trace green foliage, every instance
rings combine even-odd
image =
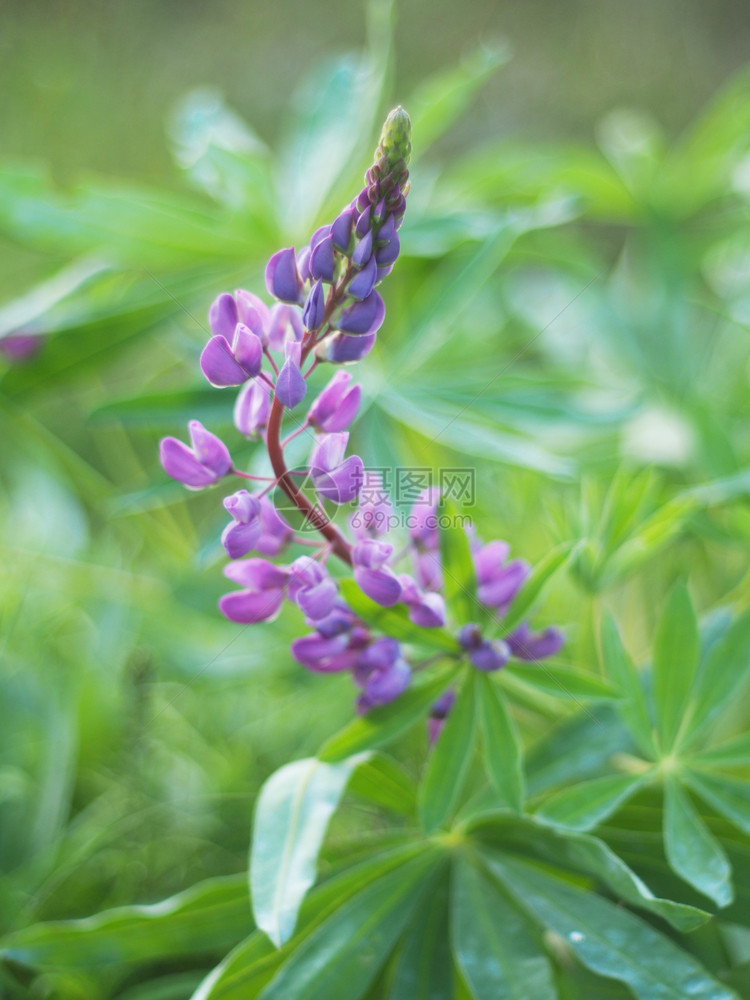
[[[24,257],[0,263],[0,339],[22,330],[39,337],[40,352],[22,364],[1,360],[0,579],[0,952],[3,995],[61,1000],[253,999],[620,1000],[726,1000],[749,995],[750,749],[746,708],[750,682],[746,221],[750,78],[742,71],[671,146],[644,115],[617,113],[601,123],[597,145],[531,146],[527,137],[467,138],[463,119],[472,101],[509,56],[505,45],[483,46],[403,97],[414,125],[414,184],[379,344],[362,369],[364,412],[353,433],[370,466],[474,467],[477,502],[442,506],[453,525],[469,513],[480,537],[505,537],[535,568],[504,618],[493,618],[477,602],[469,541],[461,527],[440,534],[450,622],[438,630],[415,627],[405,606],[381,608],[346,580],[341,593],[364,622],[402,641],[417,669],[411,689],[394,703],[354,719],[346,679],[308,676],[286,653],[299,619],[247,633],[218,620],[218,498],[183,495],[157,469],[156,440],[194,414],[229,435],[227,405],[195,375],[208,304],[218,291],[240,285],[261,291],[264,260],[279,246],[304,239],[355,190],[390,92],[392,4],[371,3],[367,48],[317,65],[297,93],[273,150],[215,92],[193,91],[179,102],[168,129],[179,176],[170,189],[86,179],[60,189],[40,167],[4,164],[0,177],[0,239]],[[565,624],[567,645],[553,662],[511,663],[491,677],[463,663],[455,627],[475,620],[487,636],[504,637],[526,618]],[[449,687],[459,696],[433,747],[427,741],[425,717]],[[245,872],[248,818],[254,801],[251,908]],[[255,472],[256,448],[234,437],[235,458]],[[455,123],[460,143],[440,142]]]

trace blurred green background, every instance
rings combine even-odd
[[[750,37],[750,12],[742,2],[399,3],[397,8],[321,3],[1,3],[0,62],[0,337],[31,333],[41,349],[26,359],[0,359],[2,573],[0,579],[0,930],[161,897],[207,876],[243,871],[254,795],[275,766],[309,753],[352,713],[348,678],[314,678],[285,652],[302,621],[291,609],[275,625],[242,630],[220,619],[222,494],[190,495],[166,479],[156,460],[158,440],[196,417],[224,435],[238,461],[262,460],[231,431],[231,399],[203,384],[196,365],[213,296],[238,286],[261,292],[264,261],[277,247],[304,239],[356,193],[386,110],[401,101],[414,118],[413,184],[399,265],[383,289],[388,315],[376,352],[358,369],[368,404],[355,433],[357,450],[372,464],[478,465],[477,527],[482,537],[507,537],[516,554],[535,561],[560,539],[580,542],[572,580],[552,591],[539,619],[567,628],[566,662],[585,669],[596,661],[595,626],[604,604],[615,611],[634,656],[646,659],[656,610],[672,580],[686,575],[704,612],[748,597],[750,413],[748,382],[750,167],[750,79],[743,65]],[[531,702],[519,717],[529,744],[545,734],[557,709]],[[406,749],[416,769],[425,749],[416,736]],[[331,851],[344,850],[349,834],[345,819]],[[363,814],[377,836],[382,817]]]

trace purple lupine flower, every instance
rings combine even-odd
[[[421,591],[414,579],[407,574],[400,574],[399,579],[402,589],[401,601],[409,607],[409,619],[415,624],[421,627],[428,628],[440,627],[445,624],[446,616],[446,608],[443,596],[435,592],[425,592]]]
[[[361,623],[341,599],[337,599],[332,610],[326,617],[311,623],[317,631],[292,642],[292,653],[295,659],[307,668],[317,672],[338,672],[354,668],[360,653],[371,641],[369,630]]]
[[[335,265],[334,244],[333,237],[330,233],[330,227],[326,227],[326,234],[311,249],[309,266],[312,277],[330,284],[334,278]]]
[[[226,576],[245,588],[222,596],[219,602],[220,611],[230,620],[240,624],[252,624],[273,619],[279,612],[283,602],[288,575],[288,570],[278,567],[264,559],[251,558],[230,563],[224,570]]]
[[[457,637],[461,646],[468,654],[471,662],[474,667],[484,672],[490,672],[498,670],[506,664],[511,654],[510,648],[505,641],[497,639],[485,640],[482,636],[478,624],[467,624],[460,629]]]
[[[325,568],[309,556],[301,556],[293,562],[289,568],[288,597],[296,603],[308,618],[314,622],[320,619],[325,619],[333,611],[338,593],[335,581],[330,577]]]
[[[244,435],[249,438],[258,438],[262,429],[266,426],[270,412],[270,389],[266,382],[256,379],[245,383],[240,390],[235,403],[233,416],[235,427]]]
[[[209,308],[208,318],[211,331],[214,336],[222,336],[228,341],[232,340],[239,318],[237,304],[234,297],[228,293],[222,293],[214,300]]]
[[[399,643],[390,637],[384,637],[373,642],[363,650],[358,659],[354,671],[355,680],[362,689],[357,705],[358,712],[363,713],[374,707],[389,703],[397,698],[409,685],[411,678],[411,669],[402,655]]]
[[[261,340],[262,346],[268,346],[269,340],[269,331],[271,319],[271,311],[266,304],[256,295],[251,292],[238,288],[235,292],[235,299],[239,321],[243,323]]]
[[[200,364],[203,374],[213,386],[221,388],[242,385],[249,379],[258,375],[261,369],[263,348],[260,338],[243,323],[238,322],[235,328],[231,343],[222,335],[216,335],[210,338],[200,357]]]
[[[385,533],[390,528],[390,519],[393,513],[392,503],[384,486],[381,474],[372,470],[367,470],[366,487],[360,492],[358,509],[350,519],[350,524],[357,538],[362,540]]]
[[[271,556],[277,556],[294,537],[294,530],[278,512],[272,501],[266,496],[261,496],[259,501],[262,532],[254,548],[262,555]]]
[[[303,312],[303,324],[306,330],[317,330],[322,326],[325,314],[325,293],[323,288],[322,279],[318,279],[313,285],[308,295]]]
[[[227,554],[233,559],[238,559],[250,552],[256,545],[263,531],[263,527],[260,515],[261,509],[259,499],[251,494],[246,490],[240,490],[223,501],[225,509],[230,513],[232,520],[222,533],[221,540]]]
[[[160,462],[168,475],[192,489],[199,489],[215,483],[232,469],[232,461],[228,449],[218,437],[206,430],[199,421],[193,420],[188,425],[192,448],[172,437],[163,438],[160,444]]]
[[[363,301],[369,297],[378,279],[378,267],[374,255],[361,270],[352,278],[347,287],[348,294],[359,301]]]
[[[349,436],[348,432],[338,432],[318,436],[310,457],[309,466],[313,485],[319,495],[339,505],[349,502],[355,498],[361,489],[363,478],[363,464],[361,458],[355,455],[344,458]]]
[[[357,384],[350,386],[352,378],[350,372],[338,371],[315,400],[308,413],[307,420],[316,428],[325,432],[340,432],[346,430],[356,416],[361,400],[361,387]]]
[[[379,267],[383,267],[392,266],[398,258],[400,251],[400,241],[398,235],[394,234],[392,238],[383,246],[376,251],[375,256],[376,262]]]
[[[266,286],[270,295],[283,302],[294,304],[300,304],[303,288],[303,282],[298,270],[296,256],[294,248],[285,248],[275,253],[270,259],[267,265],[265,274]]]
[[[315,354],[318,359],[336,364],[344,364],[359,361],[369,353],[376,341],[376,333],[359,336],[337,333],[327,338],[315,348]]]
[[[368,230],[360,240],[354,250],[351,259],[354,266],[359,269],[363,268],[370,259],[373,251],[373,237],[372,230]]]
[[[438,549],[427,549],[423,551],[415,550],[412,555],[415,575],[420,586],[427,591],[440,591],[444,585],[440,553]]]
[[[505,638],[513,656],[519,659],[534,662],[555,655],[562,647],[564,643],[564,635],[558,628],[550,627],[538,633],[532,633],[527,622],[522,622],[513,632]]]
[[[286,359],[277,377],[275,385],[275,392],[277,397],[286,408],[292,409],[300,403],[306,394],[307,390],[307,384],[300,370],[301,348],[301,343],[296,341],[287,341],[285,345],[285,353]]]
[[[415,500],[410,511],[408,522],[408,528],[410,537],[419,547],[427,549],[437,549],[439,545],[439,538],[437,508],[441,494],[439,487],[430,487],[421,491]]]
[[[336,249],[345,254],[348,254],[352,231],[356,210],[355,206],[351,205],[342,211],[333,223],[330,230],[333,244]]]
[[[375,539],[366,539],[355,544],[351,550],[351,554],[355,580],[362,591],[375,602],[385,607],[394,605],[401,599],[402,587],[400,580],[386,563],[393,551],[393,546]]]
[[[337,320],[331,322],[335,328],[345,333],[356,335],[371,335],[376,333],[382,325],[385,315],[385,308],[382,298],[377,291],[371,291],[362,301],[358,301],[343,310]]]
[[[276,303],[269,312],[268,335],[268,345],[272,350],[283,351],[287,340],[302,341],[304,333],[304,329],[300,307],[283,303]]]
[[[474,561],[477,579],[477,596],[482,603],[497,609],[499,614],[504,614],[530,572],[530,566],[520,559],[505,563],[509,548],[504,542],[494,541],[474,552]]]
[[[454,705],[456,699],[456,695],[454,689],[449,689],[432,706],[428,720],[428,737],[430,747],[434,746],[445,724],[447,718]]]

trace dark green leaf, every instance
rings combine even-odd
[[[689,770],[685,772],[686,780],[698,795],[731,823],[750,836],[750,784],[744,781],[738,781],[704,771]]]
[[[553,878],[528,864],[493,855],[487,859],[491,871],[513,893],[519,904],[529,911],[546,928],[563,938],[580,961],[599,975],[625,982],[639,1000],[737,1000],[732,992],[710,976],[693,958],[647,924],[625,910],[602,898]]]
[[[418,801],[420,821],[423,828],[429,833],[441,826],[450,815],[459,798],[475,745],[476,725],[475,672],[469,671],[429,758],[427,770],[420,788]]]
[[[438,507],[438,513],[440,517],[440,551],[444,585],[443,589],[449,614],[456,623],[478,622],[481,613],[476,597],[476,578],[468,535],[462,523],[462,517],[456,504],[450,501],[443,500]]]
[[[372,753],[368,760],[356,768],[349,782],[348,788],[349,792],[394,812],[409,816],[413,816],[416,805],[416,785],[408,773],[391,757],[381,753]]]
[[[724,635],[713,645],[701,666],[694,687],[688,713],[687,728],[691,742],[717,720],[739,691],[750,679],[750,611],[746,611],[734,620]]]
[[[445,945],[449,938],[449,881],[447,877],[440,880],[428,896],[423,896],[406,932],[395,966],[387,1000],[454,1000],[452,959],[450,949]]]
[[[547,799],[536,814],[543,820],[572,829],[584,831],[595,827],[615,811],[637,791],[643,779],[642,775],[620,774],[598,778],[566,788]]]
[[[697,620],[688,591],[684,584],[678,584],[670,593],[658,626],[653,653],[653,689],[661,751],[665,754],[673,748],[684,720],[686,706],[698,663],[699,643]]]
[[[643,687],[638,672],[624,647],[614,619],[606,612],[602,624],[601,636],[603,665],[606,675],[622,693],[616,707],[642,751],[649,755],[654,753],[653,731]]]
[[[716,902],[719,907],[727,906],[733,900],[733,890],[731,882],[731,870],[727,857],[719,843],[708,830],[674,776],[667,776],[665,783],[665,801],[664,840],[666,855],[670,865],[679,876]]]
[[[592,674],[579,672],[544,661],[532,664],[522,664],[517,661],[511,661],[506,669],[512,676],[521,680],[527,684],[559,698],[572,700],[603,699],[618,698],[618,691],[606,681]]]
[[[526,919],[500,892],[492,880],[467,860],[459,859],[456,866],[453,892],[452,937],[456,960],[475,1000],[555,1000],[556,996],[550,964],[540,947]]]
[[[481,674],[477,679],[477,693],[483,738],[485,768],[492,783],[502,802],[518,813],[523,809],[525,789],[521,747],[516,728],[508,712],[503,697],[491,678]]]

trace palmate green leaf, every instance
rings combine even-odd
[[[450,883],[448,878],[441,878],[427,896],[421,899],[406,932],[398,953],[388,994],[388,1000],[454,1000],[453,981],[453,964],[450,948],[446,946],[450,933]]]
[[[467,830],[493,846],[511,847],[515,853],[522,851],[554,866],[593,877],[605,885],[613,894],[629,903],[662,917],[677,929],[686,932],[694,929],[707,921],[710,914],[695,907],[655,896],[639,877],[601,840],[591,835],[548,825],[534,817],[514,817],[506,812],[489,812],[467,824]]]
[[[391,757],[381,753],[371,753],[366,761],[356,768],[349,781],[348,789],[350,793],[397,813],[407,816],[413,816],[416,806],[416,785],[406,771]]]
[[[714,900],[720,908],[732,903],[733,893],[731,878],[731,868],[722,847],[709,831],[674,776],[666,776],[665,784],[664,844],[667,858],[671,867],[678,875],[705,895]]]
[[[613,813],[636,792],[644,780],[644,776],[625,774],[619,774],[594,779],[563,789],[547,799],[536,813],[537,816],[547,822],[580,831],[592,829]]]
[[[285,765],[266,781],[257,800],[250,857],[250,881],[253,910],[257,924],[278,947],[292,936],[301,902],[315,880],[318,854],[329,822],[340,802],[352,773],[366,759],[366,755],[358,755],[336,764],[325,763],[312,758]]]
[[[88,967],[110,965],[136,965],[183,956],[208,955],[231,946],[253,927],[246,877],[239,875],[207,880],[177,895],[156,904],[112,909],[84,919],[36,924],[6,936],[0,943],[0,959],[35,968]]]
[[[715,768],[750,767],[750,731],[727,741],[697,752],[691,757],[702,766]]]
[[[480,607],[476,597],[476,577],[469,539],[463,524],[458,506],[451,501],[442,500],[437,508],[440,521],[440,553],[444,584],[443,589],[448,612],[456,623],[478,622],[486,614]]]
[[[650,756],[655,752],[652,727],[648,706],[642,684],[637,670],[623,644],[615,621],[609,613],[604,614],[601,630],[601,642],[602,658],[605,674],[622,693],[616,707],[642,751]]]
[[[441,861],[441,851],[426,847],[419,855],[374,881],[336,909],[295,948],[260,996],[260,1000],[357,1000],[363,995],[410,919],[420,899],[420,895]]]
[[[670,593],[657,628],[653,652],[653,688],[657,727],[661,751],[666,754],[672,749],[684,718],[686,706],[699,658],[699,640],[697,619],[685,584],[678,584]]]
[[[703,734],[706,729],[719,719],[722,713],[730,704],[744,684],[750,682],[750,611],[745,611],[734,620],[726,631],[710,649],[699,670],[693,689],[687,711],[686,741],[689,746]]]
[[[582,700],[617,699],[619,692],[606,681],[592,674],[584,673],[544,661],[531,664],[522,664],[517,661],[511,661],[505,669],[509,675],[522,681],[526,684],[562,699],[577,701]]]
[[[541,595],[546,586],[567,563],[572,553],[573,543],[567,542],[553,548],[536,565],[522,587],[519,593],[514,599],[508,612],[502,620],[502,634],[507,636],[525,618]]]
[[[429,758],[426,772],[419,791],[418,806],[421,825],[428,834],[443,824],[457,804],[473,753],[476,739],[476,725],[475,671],[468,671],[456,701],[447,718]]]
[[[257,931],[237,946],[205,979],[190,1000],[248,1000],[258,995],[300,943],[305,940],[341,906],[361,891],[424,853],[424,844],[409,843],[369,858],[334,876],[312,890],[305,899],[301,907],[297,930],[293,939],[279,949],[275,948],[264,933]]]
[[[460,653],[460,647],[456,639],[444,628],[423,628],[412,623],[409,619],[406,605],[399,604],[387,608],[381,606],[364,594],[352,578],[339,580],[340,590],[348,605],[366,623],[388,635],[401,641],[449,653]]]
[[[692,789],[710,806],[745,834],[750,835],[750,784],[744,781],[738,781],[702,770],[691,769],[684,771],[685,779]]]
[[[529,864],[485,851],[483,856],[492,874],[513,894],[519,905],[536,918],[542,926],[562,937],[582,964],[598,974],[624,982],[640,1000],[737,1000],[736,995],[716,980],[689,955],[642,920],[607,900],[551,877]]]
[[[492,879],[468,860],[459,858],[454,875],[452,917],[451,923],[453,947],[457,963],[463,974],[474,1000],[556,1000],[551,966],[524,916],[501,893]]]
[[[469,56],[461,60],[457,67],[425,79],[407,100],[406,107],[412,119],[413,131],[417,145],[416,154],[420,155],[437,139],[446,132],[467,108],[477,92],[491,75],[510,58],[509,46],[502,42],[494,44],[482,44]]]
[[[516,728],[508,712],[503,698],[490,676],[481,673],[477,678],[476,688],[484,751],[483,760],[490,780],[501,801],[515,812],[522,812],[525,794],[522,749]]]
[[[417,677],[410,689],[389,705],[374,709],[365,715],[354,720],[341,731],[326,742],[317,756],[320,760],[331,762],[341,761],[357,753],[384,745],[396,738],[421,719],[425,718],[428,710],[452,682],[458,670],[457,666],[441,666]]]
[[[491,458],[522,468],[527,468],[553,476],[567,478],[574,474],[575,462],[553,454],[534,442],[531,437],[505,431],[477,416],[470,405],[464,408],[455,405],[437,403],[420,396],[408,398],[392,387],[377,400],[378,406],[400,423],[425,437],[431,442],[436,441],[465,455],[473,455],[484,460]]]

